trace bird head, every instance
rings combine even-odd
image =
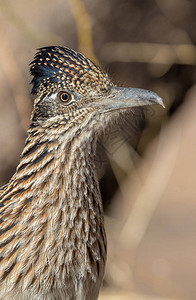
[[[50,46],[50,47],[41,48],[35,56],[30,69],[33,79],[31,83],[33,84],[32,93],[37,95],[35,100],[34,109],[32,117],[32,121],[40,123],[48,122],[49,120],[62,123],[71,124],[83,124],[88,119],[95,119],[99,121],[99,117],[104,114],[108,115],[109,112],[115,111],[119,111],[134,107],[155,104],[159,104],[164,106],[161,98],[156,94],[150,91],[141,89],[116,87],[102,69],[96,65],[89,59],[80,53],[65,47]]]

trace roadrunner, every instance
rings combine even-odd
[[[72,300],[96,300],[103,280],[106,258],[106,237],[105,233],[101,197],[94,162],[97,138],[105,131],[107,127],[118,123],[119,118],[123,118],[123,112],[133,107],[155,104],[163,105],[161,98],[154,93],[146,90],[117,87],[112,83],[107,74],[86,57],[78,52],[62,47],[51,46],[39,49],[31,65],[30,71],[33,77],[33,83],[32,93],[36,95],[31,119],[31,123],[20,162],[15,173],[8,184],[1,188],[0,195],[0,299],[45,300],[59,299]]]

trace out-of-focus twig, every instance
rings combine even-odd
[[[174,45],[165,44],[145,43],[106,43],[102,48],[101,52],[101,56],[102,56],[104,60],[111,62],[115,61],[126,62],[138,62],[158,64],[165,64],[170,65],[175,64],[192,65],[196,65],[196,46],[188,44]]]
[[[13,99],[14,99],[19,116],[21,125],[24,130],[26,130],[29,123],[29,117],[31,109],[30,100],[29,96],[28,91],[24,82],[25,82],[22,74],[12,51],[12,47],[3,31],[2,27],[0,27],[0,39],[1,43],[0,52],[0,67],[2,67],[5,75],[13,94]]]
[[[74,16],[77,28],[79,50],[83,53],[89,57],[95,62],[99,64],[99,62],[94,52],[93,48],[92,27],[90,17],[88,13],[84,4],[83,0],[68,0],[73,16]]]
[[[167,157],[161,157],[162,151],[163,146],[168,135],[161,132],[157,149],[153,164],[149,171],[148,176],[144,184],[141,188],[139,194],[124,226],[121,232],[121,242],[125,245],[135,250],[139,245],[145,233],[150,221],[159,201],[164,190],[169,180],[175,164],[180,145],[181,137],[181,131],[177,130],[175,137],[175,144]],[[160,164],[160,161],[164,161],[164,164]],[[126,197],[129,197],[128,193]],[[159,174],[159,176],[156,175]]]
[[[103,289],[99,297],[99,300],[179,300],[181,299],[173,298],[158,297],[148,296],[143,294],[129,293],[131,292],[122,291],[118,291]]]

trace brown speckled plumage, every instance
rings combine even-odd
[[[97,138],[113,120],[119,116],[118,111],[129,107],[157,103],[162,104],[160,99],[156,94],[144,90],[116,88],[109,79],[108,75],[82,54],[64,47],[48,47],[40,49],[31,65],[33,92],[36,96],[28,135],[20,162],[15,173],[8,184],[0,190],[0,299],[40,299],[93,300],[98,298],[98,294],[103,280],[106,258],[106,241],[100,193],[94,163],[94,158]]]

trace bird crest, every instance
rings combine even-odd
[[[66,89],[77,92],[80,94],[87,94],[90,90],[92,94],[93,93],[102,93],[105,91],[107,92],[113,85],[108,76],[101,68],[96,65],[89,59],[80,53],[65,47],[50,46],[48,47],[40,48],[35,56],[33,62],[29,65],[31,65],[30,71],[33,78],[31,82],[33,84],[32,93],[37,94],[49,93],[57,90],[58,89]]]

